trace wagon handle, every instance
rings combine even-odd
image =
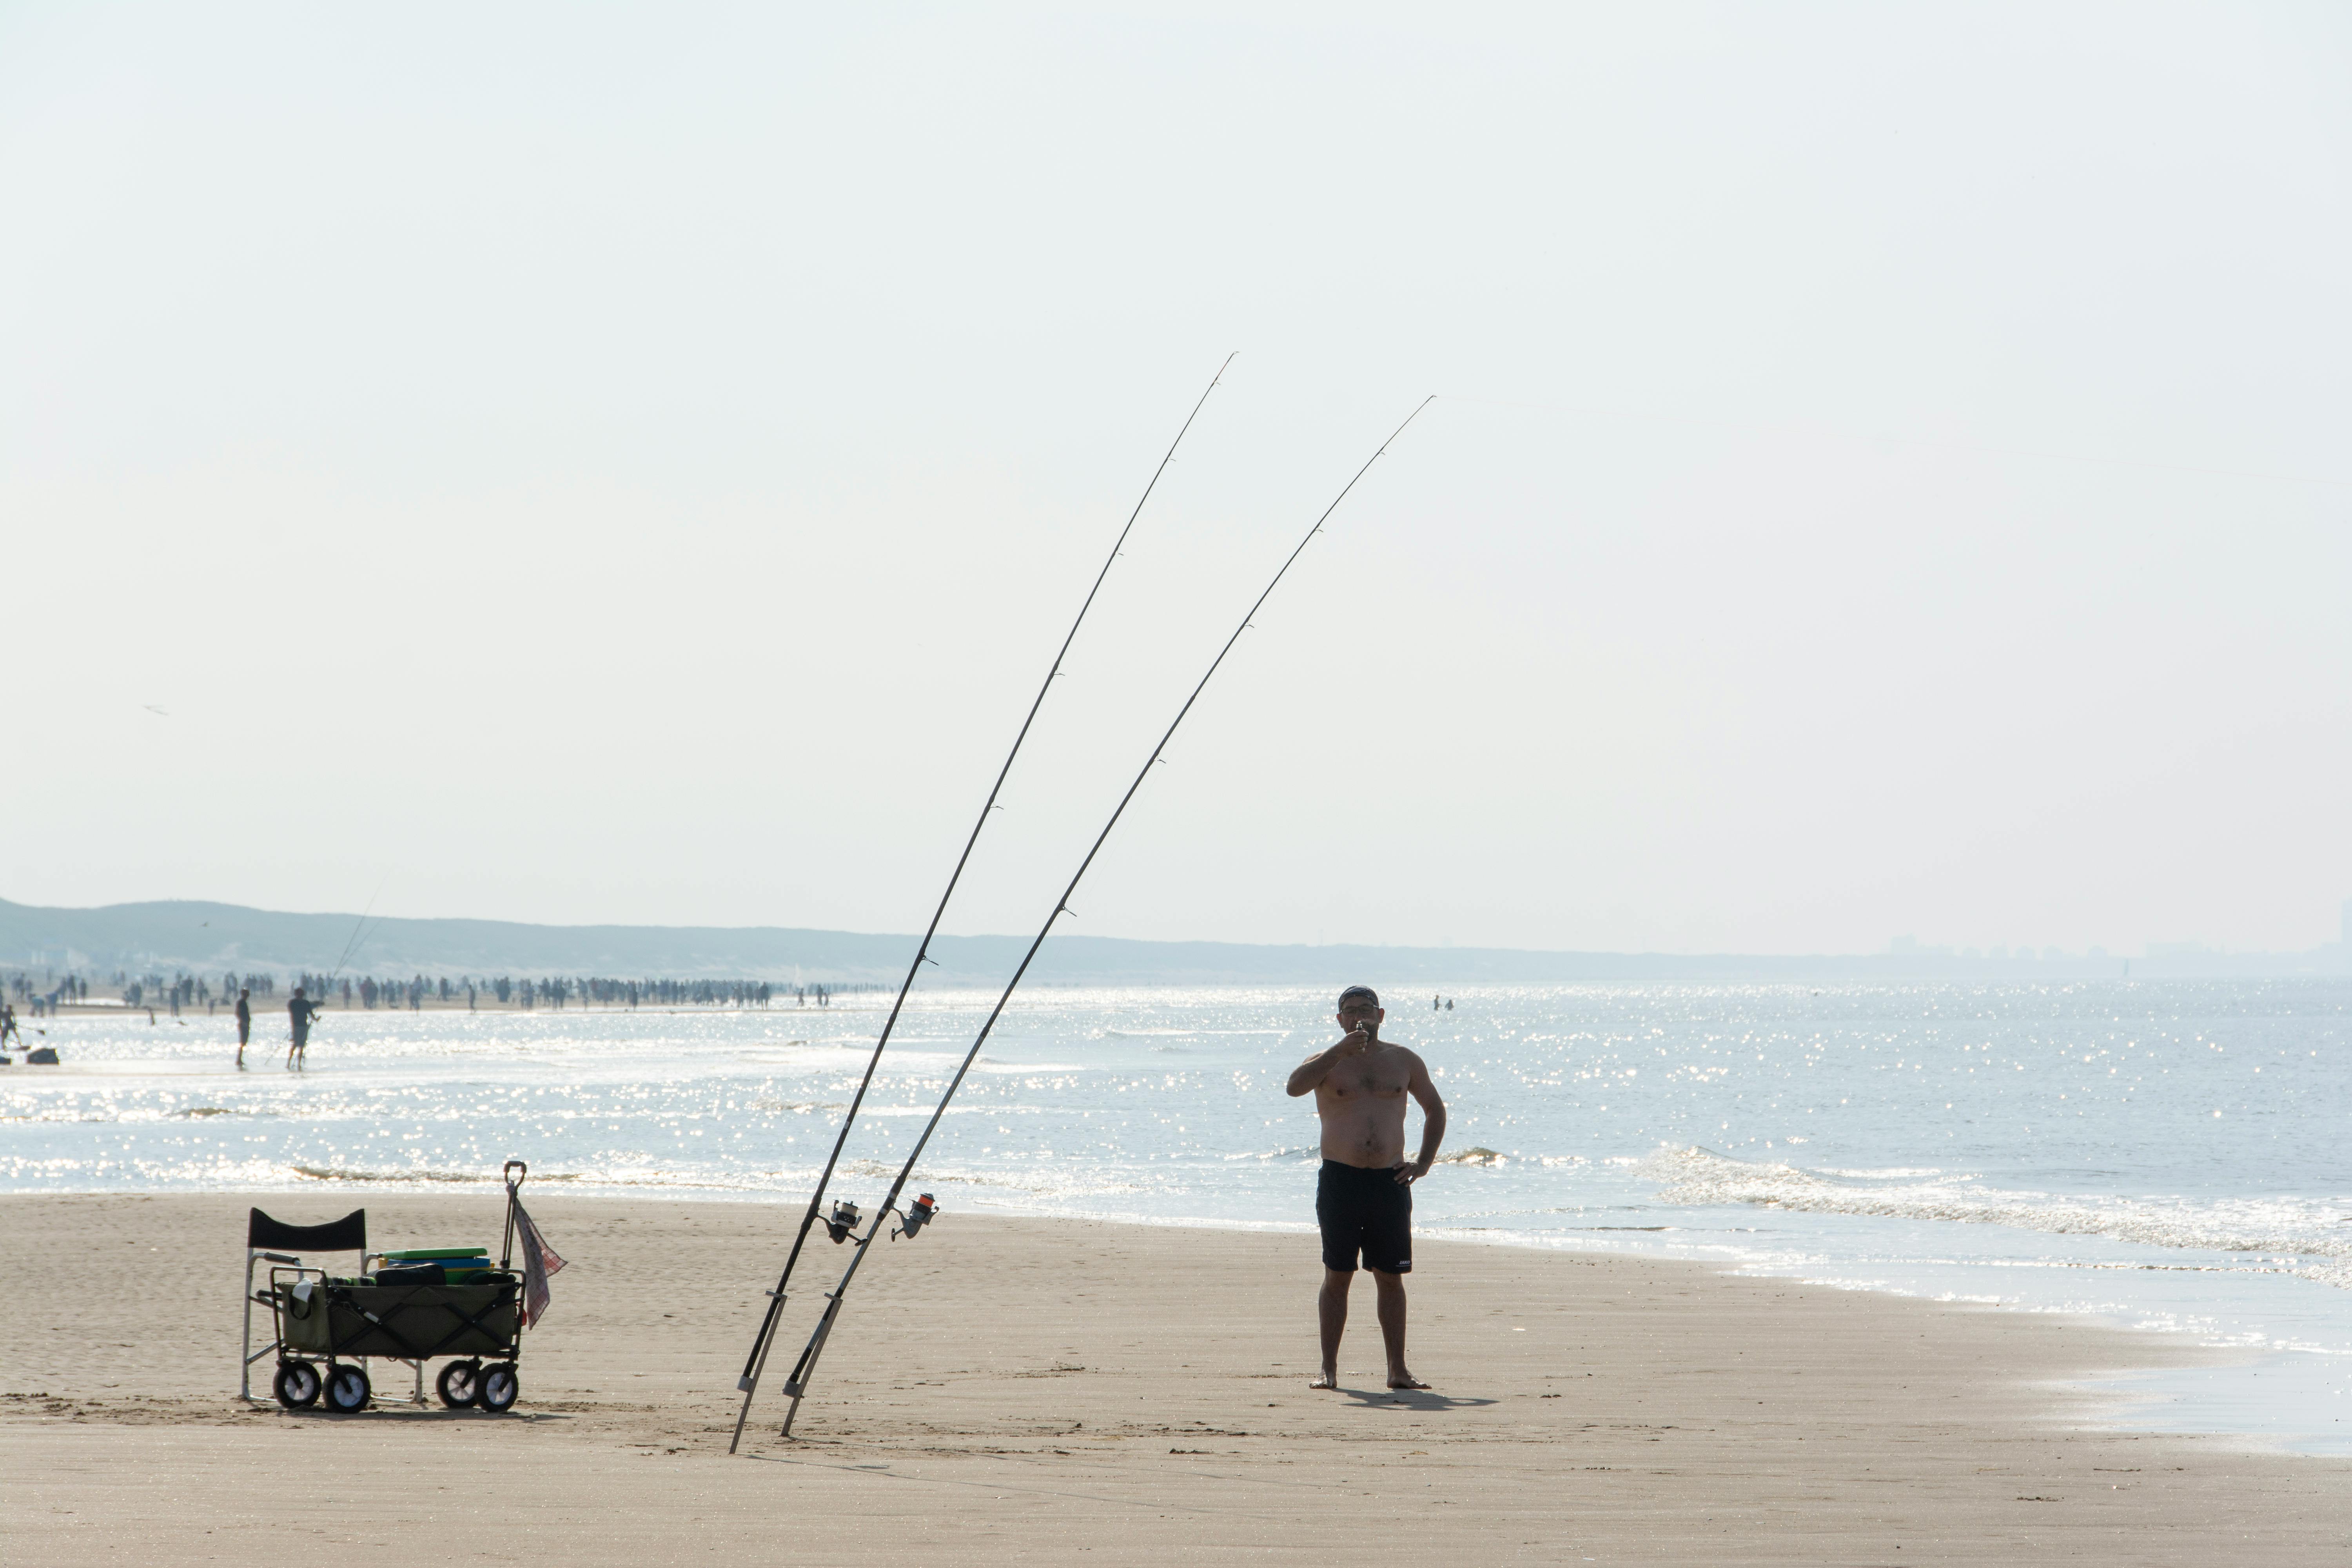
[[[527,1177],[528,1163],[520,1160],[508,1160],[502,1167],[501,1177],[506,1188],[507,1201],[504,1231],[502,1238],[500,1268],[503,1272],[511,1268],[511,1254],[520,1187]]]

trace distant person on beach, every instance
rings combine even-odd
[[[241,1068],[245,1066],[243,1058],[249,1040],[251,1026],[250,988],[240,988],[235,1006],[235,1015],[238,1042],[236,1066]]]
[[[324,1004],[308,999],[303,986],[298,985],[294,988],[289,1006],[292,1035],[287,1063],[289,1068],[295,1068],[299,1059],[303,1066],[307,1067],[307,1039],[312,1018]]]
[[[1311,1387],[1337,1389],[1339,1352],[1359,1258],[1373,1272],[1391,1389],[1426,1388],[1408,1370],[1405,1358],[1407,1306],[1402,1277],[1411,1270],[1411,1185],[1429,1172],[1444,1135],[1447,1113],[1420,1056],[1377,1036],[1385,1016],[1371,988],[1353,985],[1340,994],[1337,1020],[1348,1032],[1339,1042],[1306,1060],[1290,1075],[1286,1090],[1293,1098],[1313,1093],[1322,1125],[1320,1170],[1316,1205],[1326,1271],[1318,1296],[1322,1369]],[[1421,1104],[1424,1119],[1420,1153],[1412,1163],[1403,1161],[1406,1096]]]

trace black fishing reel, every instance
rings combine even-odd
[[[892,1230],[892,1239],[904,1236],[909,1238],[914,1238],[923,1226],[938,1216],[939,1209],[931,1194],[922,1194],[902,1211],[903,1226]]]
[[[837,1245],[846,1241],[859,1225],[862,1215],[856,1205],[845,1200],[836,1202],[825,1223],[831,1239]]]

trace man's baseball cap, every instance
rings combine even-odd
[[[1339,1006],[1344,1010],[1352,1001],[1360,1000],[1377,1008],[1381,1005],[1376,992],[1369,986],[1356,985],[1343,990],[1339,998]]]

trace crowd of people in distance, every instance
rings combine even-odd
[[[593,976],[488,977],[413,974],[406,979],[300,973],[294,976],[287,1007],[289,1022],[289,1068],[303,1066],[311,1024],[328,1007],[423,1011],[427,1006],[477,1010],[487,1005],[521,1011],[581,1005],[613,1009],[649,1007],[766,1008],[788,1000],[795,1006],[828,1007],[838,993],[877,990],[872,984],[811,983],[790,985],[740,979],[612,978]],[[184,973],[139,975],[124,970],[107,975],[21,970],[0,974],[0,1042],[17,1038],[17,1004],[34,1019],[56,1016],[61,1008],[144,1010],[150,1025],[165,1010],[174,1018],[200,1005],[209,1016],[227,1008],[236,1020],[238,1067],[243,1068],[257,998],[267,1007],[278,992],[278,976],[270,973],[225,973],[216,987],[210,978]]]

